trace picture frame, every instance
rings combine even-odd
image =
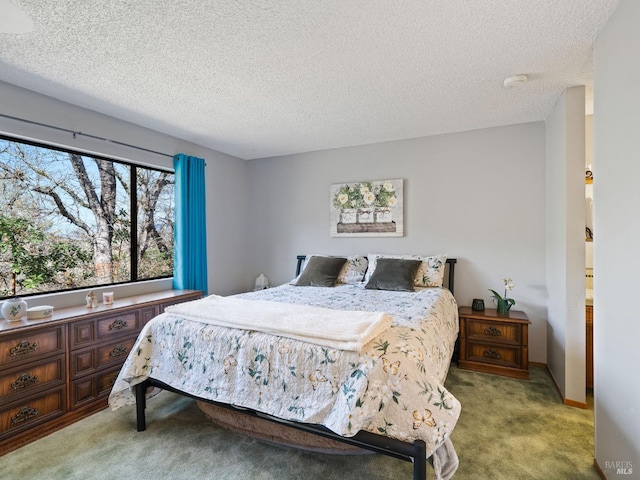
[[[335,237],[400,237],[404,235],[403,212],[403,179],[363,181],[335,184],[331,185],[329,198],[331,223],[330,228],[330,236]]]

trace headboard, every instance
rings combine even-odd
[[[454,292],[454,282],[455,264],[457,263],[457,259],[453,258],[447,258],[446,263],[447,267],[445,273],[445,280],[448,288],[453,295]],[[297,255],[296,277],[300,274],[303,263],[306,257],[305,255]]]

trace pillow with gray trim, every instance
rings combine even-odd
[[[355,285],[360,284],[364,281],[364,276],[368,266],[368,260],[366,256],[362,255],[350,255],[346,257],[347,261],[342,268],[340,273],[336,281],[336,285],[341,284],[350,284]],[[310,259],[315,256],[326,257],[332,255],[310,254],[305,257],[301,272],[303,272]],[[301,274],[298,274],[298,276],[291,280],[288,284],[295,285]]]
[[[428,256],[424,255],[404,255],[382,254],[368,254],[368,269],[365,276],[364,281],[367,282],[375,270],[376,266],[377,260],[381,258],[390,258],[417,259],[423,261],[416,274],[415,283],[415,287],[442,287],[444,278],[447,255],[441,254]]]
[[[294,285],[299,286],[312,286],[331,287],[335,286],[338,276],[347,259],[343,257],[332,257],[312,256],[309,260],[300,276]]]
[[[414,287],[416,274],[422,262],[417,259],[404,259],[378,258],[376,268],[365,286],[366,289],[372,289],[396,291],[415,291]]]

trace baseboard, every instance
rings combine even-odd
[[[578,408],[584,409],[588,409],[588,404],[584,402],[579,402],[574,400],[568,399],[564,399],[563,403],[566,405]]]
[[[594,458],[594,467],[599,476],[602,480],[607,480],[607,478],[606,476],[600,467],[597,461],[598,460]]]
[[[550,376],[558,394],[565,405],[577,408],[585,409],[589,408],[587,403],[583,402],[579,402],[574,400],[568,399],[564,397],[560,388],[553,374],[549,368],[547,364],[530,362],[530,365],[534,365],[544,367]]]
[[[560,388],[553,374],[546,363],[536,362],[529,362],[529,365],[538,367],[545,368],[550,376],[558,394],[563,403],[564,404],[569,406],[583,409],[587,409],[589,408],[587,403],[564,398]]]

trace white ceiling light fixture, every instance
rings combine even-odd
[[[31,32],[34,27],[33,22],[29,15],[24,10],[13,4],[8,0],[0,0],[0,12],[3,12],[0,16],[0,34],[22,34]]]
[[[522,85],[527,82],[528,78],[527,75],[521,74],[522,75],[517,75],[511,76],[505,79],[503,83],[505,87],[510,88],[517,87]]]

